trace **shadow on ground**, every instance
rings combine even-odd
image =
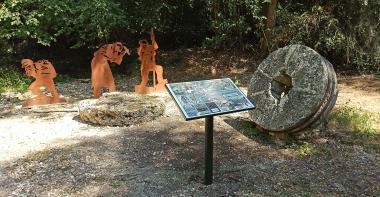
[[[359,147],[342,145],[332,140],[324,145],[327,149],[325,153],[303,156],[296,156],[287,150],[275,149],[269,145],[246,137],[229,125],[240,124],[231,122],[227,124],[220,118],[216,119],[214,139],[214,184],[210,186],[203,186],[204,124],[201,120],[186,122],[179,119],[166,117],[158,120],[163,127],[158,128],[154,122],[136,127],[120,128],[117,134],[101,138],[90,138],[78,144],[64,148],[42,151],[28,155],[25,159],[21,159],[1,167],[0,190],[0,196],[17,195],[38,196],[45,195],[114,196],[192,196],[267,195],[379,195],[380,170],[378,156],[368,154]],[[234,121],[243,121],[238,118]]]

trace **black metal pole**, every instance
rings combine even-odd
[[[206,186],[212,184],[213,180],[213,116],[210,116],[205,118],[205,178],[204,182]]]

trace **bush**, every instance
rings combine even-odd
[[[103,44],[119,40],[125,41],[132,38],[139,37],[142,32],[149,32],[150,28],[154,27],[157,32],[162,32],[168,35],[168,39],[175,42],[194,44],[194,40],[197,41],[203,40],[208,28],[207,5],[205,1],[199,0],[174,1],[170,0],[125,0],[121,1],[111,0],[96,0],[98,1],[86,0],[79,1],[73,0],[5,0],[0,6],[0,43],[5,42],[13,45],[25,41],[45,46],[49,46],[53,43],[60,42],[60,47],[66,47],[78,48],[83,46],[92,47],[97,47]]]
[[[0,93],[7,91],[20,92],[25,92],[31,83],[33,79],[28,77],[20,72],[20,71],[13,66],[2,66],[4,67],[0,67]]]
[[[228,49],[235,48],[244,49],[253,45],[254,42],[258,40],[260,32],[261,32],[262,24],[265,18],[260,13],[262,6],[262,1],[256,0],[222,0],[218,1],[215,1],[210,5],[211,9],[212,21],[211,26],[212,34],[204,40],[204,46],[216,49]]]
[[[202,43],[206,47],[222,50],[237,50],[258,49],[258,43],[264,31],[263,25],[265,20],[263,6],[271,0],[216,0],[212,1],[196,0],[99,0],[95,1],[87,0],[5,0],[0,3],[0,47],[3,52],[18,54],[34,50],[38,51],[40,46],[51,46],[60,49],[70,50],[67,48],[94,48],[117,40],[137,45],[137,40],[146,35],[153,26],[161,48],[176,48],[197,46]],[[333,1],[323,0],[317,1],[285,0],[278,3],[276,24],[274,28],[271,42],[272,50],[285,45],[295,43],[304,44],[313,48],[333,62],[339,70],[348,70],[363,72],[380,72],[380,4],[379,0],[341,0]]]
[[[354,0],[344,1],[340,0],[338,1],[322,1],[319,3],[313,3],[301,1],[287,1],[278,11],[277,25],[274,31],[276,36],[273,43],[274,47],[280,47],[284,45],[296,43],[307,45],[315,49],[334,63],[339,70],[349,70],[357,72],[380,72],[380,24],[377,22],[380,21],[380,2],[376,0]]]
[[[73,47],[79,47],[85,44],[107,39],[112,31],[119,27],[125,26],[126,20],[125,15],[119,7],[119,5],[113,1],[107,0],[92,1],[88,0],[81,1],[65,0],[5,0],[0,7],[0,24],[2,28],[0,31],[0,39],[9,41],[26,40],[30,40],[45,46],[49,46],[52,42],[56,42],[58,38],[65,37],[66,41]]]

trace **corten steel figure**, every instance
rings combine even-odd
[[[149,44],[147,40],[140,40],[139,43],[140,46],[137,50],[139,57],[140,62],[141,60],[141,83],[135,86],[135,92],[142,94],[148,94],[156,92],[165,92],[165,84],[168,83],[167,79],[163,79],[163,68],[161,65],[157,65],[155,60],[156,50],[158,49],[158,45],[156,41],[152,28],[150,33],[152,44]],[[153,72],[153,87],[147,87],[146,85],[148,81],[149,77],[149,72]],[[157,81],[155,80],[157,75]]]
[[[47,60],[41,60],[34,62],[30,59],[22,59],[21,63],[26,72],[26,75],[35,78],[35,81],[27,88],[32,92],[33,97],[29,99],[24,102],[23,107],[30,107],[36,105],[40,105],[66,102],[66,100],[62,98],[60,100],[59,95],[55,87],[53,79],[57,76],[56,72],[52,64]],[[46,87],[49,92],[50,92],[51,96],[46,95],[41,89],[42,87]]]
[[[103,45],[100,49],[95,52],[91,63],[92,75],[91,77],[93,89],[93,93],[95,98],[99,98],[101,95],[101,88],[105,87],[109,89],[110,93],[116,91],[116,88],[114,80],[108,61],[113,62],[120,65],[122,61],[125,54],[131,55],[128,48],[124,46],[121,42],[116,42],[112,44]]]

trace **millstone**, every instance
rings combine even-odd
[[[91,99],[83,100],[79,102],[79,110],[80,118],[84,121],[100,125],[115,126],[127,126],[134,125],[154,120],[158,117],[163,115],[165,108],[165,106],[163,102],[160,98],[146,95],[141,95],[133,93],[126,93],[114,92],[112,93],[104,93],[103,96],[98,99]]]
[[[262,62],[254,73],[248,91],[248,98],[258,107],[250,112],[250,116],[255,123],[265,130],[273,132],[280,132],[293,133],[301,131],[305,129],[317,126],[320,122],[328,117],[337,99],[338,92],[336,75],[330,62],[309,47],[301,45],[291,45],[277,50],[272,53]]]

